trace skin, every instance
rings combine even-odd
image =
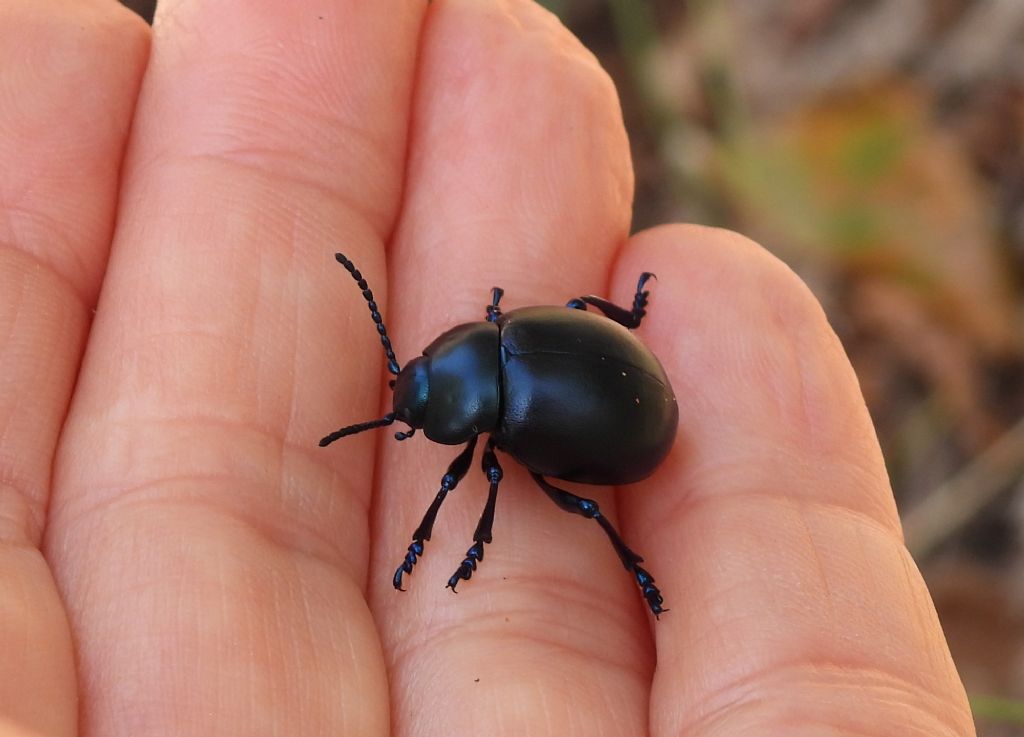
[[[113,2],[6,0],[0,14],[0,418],[0,731],[5,735],[676,735],[974,735],[968,707],[924,584],[905,549],[879,449],[852,370],[814,297],[784,265],[740,235],[692,226],[666,226],[628,237],[633,171],[614,87],[590,54],[551,16],[526,0],[381,3],[162,0],[153,32]],[[641,270],[659,274],[640,336],[659,354],[680,399],[681,430],[671,456],[649,481],[620,489],[585,487],[645,557],[671,609],[656,625],[596,524],[559,511],[506,456],[493,543],[479,571],[453,595],[442,587],[467,548],[487,491],[477,463],[447,503],[404,595],[389,580],[456,449],[369,432],[321,451],[315,442],[330,429],[383,414],[390,403],[379,345],[359,291],[331,256],[342,249],[359,265],[377,294],[402,361],[451,324],[482,318],[492,284],[506,288],[506,309],[597,292],[627,305]]]

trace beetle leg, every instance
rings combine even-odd
[[[414,436],[416,429],[411,427],[408,431],[400,431],[395,433],[395,439],[399,441],[403,441],[408,439]]]
[[[633,574],[649,607],[656,618],[662,613],[669,610],[663,608],[663,598],[650,573],[639,565],[644,559],[630,549],[623,541],[613,526],[601,512],[596,501],[578,496],[550,484],[540,474],[530,472],[535,481],[556,504],[564,510],[597,521],[609,538],[615,550],[626,569]]]
[[[403,573],[411,574],[419,556],[423,554],[425,541],[431,538],[432,530],[437,514],[448,493],[464,478],[470,466],[478,437],[474,436],[450,465],[441,480],[440,488],[418,527],[413,534],[413,541],[408,548],[404,561],[396,570],[393,579],[394,589],[403,590],[401,585]]]
[[[586,310],[586,304],[594,305],[608,318],[630,329],[638,328],[645,315],[649,292],[644,290],[645,283],[655,275],[649,272],[643,272],[639,278],[632,307],[628,309],[616,305],[602,298],[592,295],[587,295],[570,300],[566,306],[575,309]]]
[[[495,441],[491,438],[488,442],[482,457],[482,467],[490,483],[488,498],[474,535],[474,543],[467,552],[466,557],[446,584],[454,593],[459,580],[468,580],[476,569],[478,562],[482,561],[484,553],[483,544],[492,542],[492,529],[498,485],[502,478],[503,472],[494,452]]]
[[[504,294],[504,290],[499,287],[492,287],[492,299],[490,304],[486,308],[486,315],[485,319],[490,322],[496,322],[502,313],[498,305],[500,300]]]

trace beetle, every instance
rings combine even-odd
[[[467,474],[480,434],[489,434],[482,456],[482,468],[489,482],[488,498],[466,556],[446,585],[454,591],[459,581],[470,579],[484,555],[484,544],[491,543],[497,490],[504,473],[494,451],[502,451],[526,467],[537,485],[562,509],[598,522],[627,570],[633,575],[654,617],[667,610],[652,575],[640,565],[644,560],[626,545],[596,502],[552,485],[545,477],[586,484],[630,484],[647,478],[665,458],[674,442],[678,421],[678,406],[667,375],[654,354],[630,332],[645,316],[649,292],[643,288],[654,275],[646,271],[639,278],[632,306],[628,310],[592,294],[570,300],[565,307],[529,306],[503,313],[498,306],[504,291],[495,286],[483,321],[457,325],[438,337],[417,357],[400,367],[373,294],[361,272],[340,252],[334,256],[357,283],[368,305],[392,374],[393,408],[383,418],[347,426],[325,436],[319,444],[322,448],[341,438],[401,421],[410,429],[394,433],[397,440],[409,439],[420,429],[431,442],[465,446],[441,478],[440,488],[413,535],[404,559],[394,573],[393,586],[402,591],[403,574],[411,574],[431,535],[436,516],[446,497]],[[599,309],[603,316],[587,311],[588,305]]]

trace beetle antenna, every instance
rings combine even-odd
[[[368,430],[390,425],[394,423],[396,419],[396,415],[393,411],[380,419],[356,424],[344,427],[326,436],[319,441],[319,447],[325,447],[339,439]]]
[[[350,274],[356,281],[370,309],[372,319],[376,326],[388,361],[388,370],[395,375],[399,373],[400,367],[393,350],[392,345],[372,293],[364,277],[351,261],[341,253],[336,253],[335,258]]]

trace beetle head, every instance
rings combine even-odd
[[[423,428],[427,405],[429,389],[429,357],[421,356],[410,360],[401,370],[395,382],[393,402],[393,408],[396,419],[406,423],[414,429]]]
[[[367,304],[384,349],[389,371],[397,377],[390,383],[394,392],[393,411],[381,418],[344,427],[324,437],[319,444],[323,447],[343,437],[392,424],[397,420],[407,423],[411,430],[394,434],[398,440],[405,440],[421,427],[428,439],[445,444],[464,443],[483,432],[492,432],[499,420],[500,394],[499,328],[495,322],[470,323],[454,327],[440,336],[424,350],[424,355],[409,361],[404,368],[400,368],[374,297],[363,276],[350,260],[340,253],[334,256],[357,283]]]

